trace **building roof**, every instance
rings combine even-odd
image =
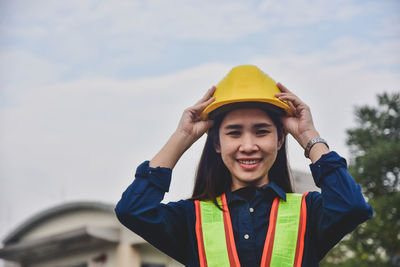
[[[4,246],[12,244],[18,242],[23,235],[27,233],[32,229],[40,224],[46,220],[53,218],[72,211],[83,210],[96,210],[114,213],[114,205],[100,202],[81,201],[79,202],[72,202],[63,204],[44,210],[33,216],[28,219],[24,222],[18,226],[6,236],[3,240]]]
[[[88,248],[101,247],[119,243],[119,229],[108,227],[98,227],[86,226],[80,228],[47,237],[17,243],[6,246],[0,250],[0,258],[8,260],[22,263],[26,261],[33,262],[49,258],[80,252]]]

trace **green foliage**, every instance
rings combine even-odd
[[[400,266],[400,93],[389,94],[385,93],[378,95],[378,107],[363,106],[356,109],[357,126],[347,131],[348,137],[347,141],[352,155],[349,166],[349,172],[362,187],[364,195],[374,210],[374,215],[372,219],[361,225],[350,235],[329,252],[321,264],[325,267],[338,266],[344,267],[351,266]]]

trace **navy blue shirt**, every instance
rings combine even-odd
[[[150,168],[147,160],[137,168],[136,178],[123,194],[115,210],[118,218],[124,225],[163,252],[187,266],[199,266],[197,243],[195,229],[195,209],[193,200],[183,200],[166,204],[160,203],[168,190],[170,185],[172,170],[167,168]],[[346,169],[346,161],[333,151],[324,155],[310,167],[316,185],[321,188],[321,192],[311,192],[306,196],[307,212],[307,221],[302,266],[319,266],[319,262],[328,251],[348,233],[355,229],[359,224],[372,217],[372,207],[365,202],[360,187],[349,174]],[[241,266],[247,267],[260,266],[263,249],[269,222],[269,215],[273,199],[278,197],[286,201],[286,193],[276,183],[271,182],[260,187],[245,187],[232,192],[226,192],[227,200],[232,222],[236,246]]]

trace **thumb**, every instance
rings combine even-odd
[[[202,135],[207,131],[213,126],[214,122],[213,120],[206,120],[208,121],[203,121],[199,122],[198,134]]]
[[[293,134],[293,131],[294,133],[296,127],[296,123],[294,119],[292,118],[294,117],[284,117],[283,119],[282,117],[282,122],[283,126],[286,131],[287,132],[291,134]]]

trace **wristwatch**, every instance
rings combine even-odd
[[[315,145],[317,143],[324,143],[327,147],[329,150],[329,147],[326,140],[322,138],[318,137],[319,138],[314,138],[309,141],[305,149],[305,150],[304,154],[306,158],[309,158],[310,151],[313,145]]]

